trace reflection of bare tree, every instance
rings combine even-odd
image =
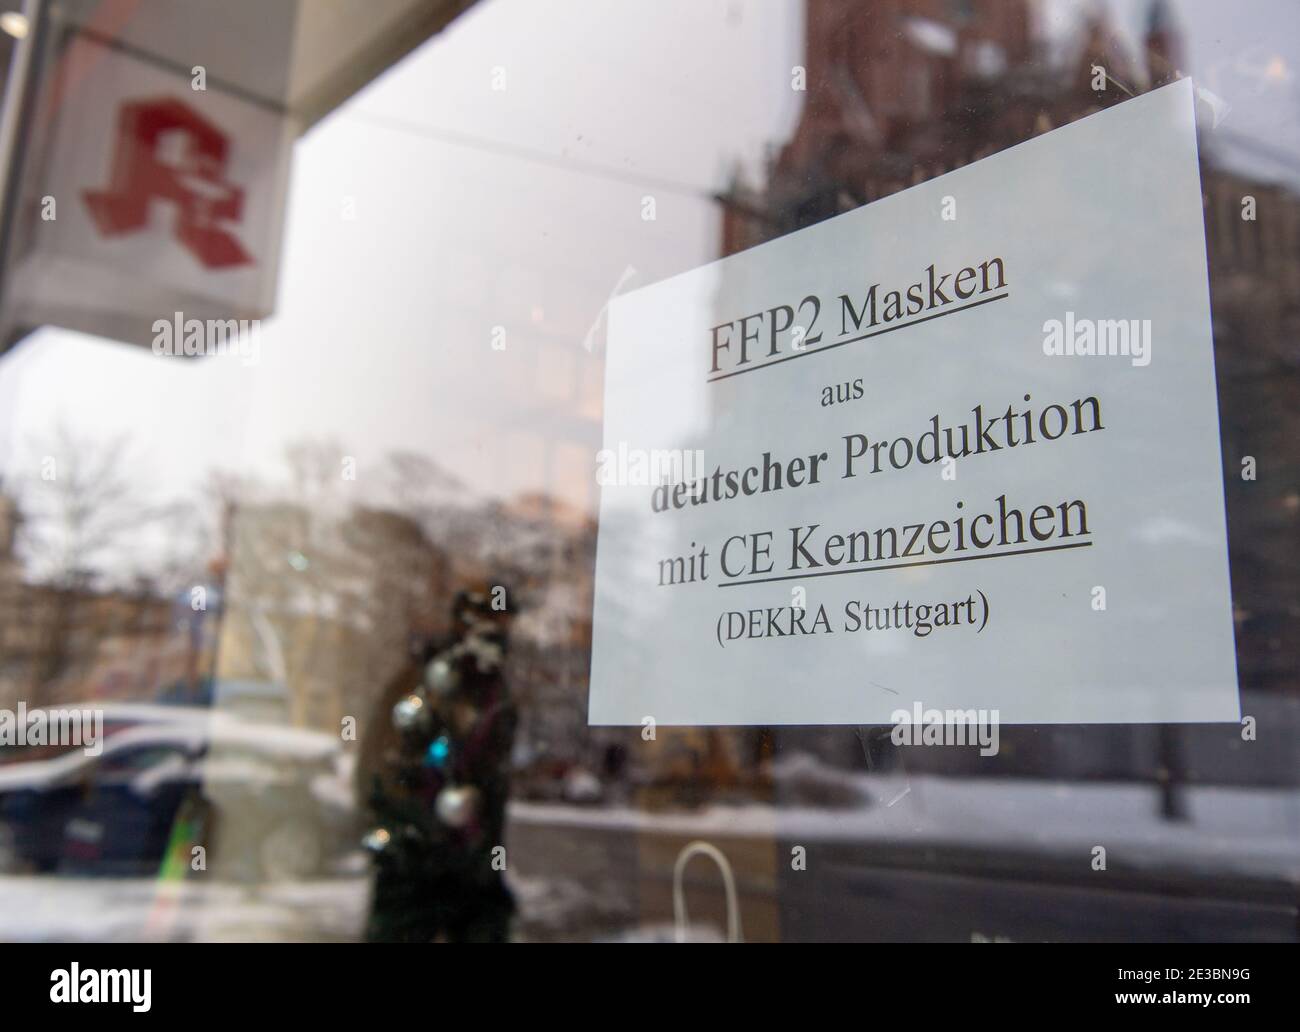
[[[425,524],[438,508],[450,501],[461,501],[465,491],[464,483],[426,456],[415,452],[399,451],[387,455],[385,469],[386,485],[395,500],[398,511],[405,513]]]
[[[251,495],[251,482],[247,477],[225,470],[213,469],[208,472],[202,491],[203,509],[208,518],[207,524],[203,529],[206,553],[223,564],[230,553],[235,515],[240,504]]]
[[[342,481],[342,466],[345,450],[334,442],[326,441],[297,441],[286,446],[285,454],[293,485],[298,497],[307,502],[316,502],[333,495]]]
[[[61,423],[48,440],[36,442],[29,449],[39,465],[27,478],[20,502],[23,512],[21,547],[32,577],[50,587],[48,608],[38,632],[45,637],[36,676],[39,684],[56,679],[75,658],[79,603],[99,582],[129,580],[138,594],[153,593],[152,578],[139,569],[113,569],[128,552],[126,542],[169,514],[173,508],[150,504],[141,497],[138,478],[133,475],[125,436],[103,439],[79,438]]]
[[[213,495],[230,515],[227,628],[223,640],[221,667],[224,678],[246,678],[283,686],[293,724],[337,728],[338,717],[368,712],[367,695],[406,659],[409,635],[427,631],[445,609],[446,552],[434,546],[423,526],[440,496],[456,482],[430,461],[410,454],[391,458],[375,482],[396,504],[361,503],[358,495],[374,496],[368,477],[362,484],[346,478],[343,449],[328,442],[297,442],[285,452],[294,492],[292,499],[253,498],[248,486],[222,481],[230,493]]]
[[[458,588],[508,585],[507,602],[517,614],[511,691],[549,716],[532,730],[566,755],[583,751],[594,522],[545,495],[522,496],[506,502],[471,498],[463,483],[426,455],[398,451],[356,470],[356,480],[347,478],[344,449],[328,442],[307,441],[287,449],[288,490],[223,481],[227,490],[212,494],[222,508],[231,507],[228,584],[218,672],[223,681],[254,681],[283,695],[290,723],[337,732],[343,715],[364,720],[374,709],[374,696],[407,661],[412,638],[424,641],[445,631],[450,599]]]
[[[140,498],[139,481],[130,474],[126,436],[104,439],[77,438],[66,426],[59,425],[49,439],[29,446],[29,452],[39,458],[39,467],[25,480],[29,486],[21,498],[24,517],[22,545],[37,578],[69,588],[86,588],[102,576],[114,553],[126,538],[169,513],[169,508],[149,505]]]

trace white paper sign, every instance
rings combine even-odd
[[[891,724],[898,709],[987,710],[1003,723],[1209,722],[1239,720],[1216,393],[1192,87],[1185,79],[863,208],[614,300],[610,313],[589,720],[594,724]]]

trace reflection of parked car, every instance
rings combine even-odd
[[[252,723],[217,711],[200,720],[146,722],[106,737],[101,755],[93,756],[77,749],[46,759],[0,765],[0,866],[88,873],[140,873],[156,871],[163,858],[178,814],[187,800],[201,823],[204,846],[222,848],[223,870],[270,878],[303,877],[318,873],[354,841],[350,799],[344,790],[340,742],[326,734]]]
[[[67,719],[66,715],[75,715],[84,727],[96,726],[96,717],[101,724],[104,741],[121,731],[146,725],[161,724],[208,724],[213,718],[213,711],[206,708],[136,703],[105,702],[40,708],[28,711],[33,714],[44,713],[51,719]],[[46,760],[77,750],[78,746],[54,743],[40,744],[24,744],[2,743],[0,747],[0,768],[12,763]]]

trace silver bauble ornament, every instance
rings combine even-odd
[[[448,786],[440,790],[435,801],[435,812],[439,820],[450,827],[461,828],[468,824],[477,811],[479,795],[478,790],[471,786]]]
[[[442,696],[446,696],[455,690],[459,682],[459,675],[454,665],[444,656],[437,656],[428,665],[425,672],[425,682],[433,691]]]
[[[431,716],[429,709],[424,700],[420,695],[413,693],[405,697],[393,706],[392,719],[394,725],[399,731],[406,732],[419,730],[428,726]]]

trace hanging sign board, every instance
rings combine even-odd
[[[274,108],[225,91],[216,83],[195,90],[196,79],[169,66],[78,35],[66,63],[53,62],[66,78],[77,69],[71,86],[58,76],[47,77],[31,145],[4,316],[6,335],[46,323],[157,349],[160,328],[258,320],[273,312],[293,131],[292,121]]]

